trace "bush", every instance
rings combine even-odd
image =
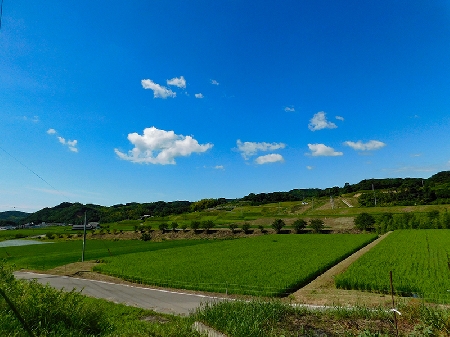
[[[280,233],[281,229],[285,226],[285,222],[281,219],[275,219],[271,226],[277,232],[275,233]]]
[[[262,234],[263,232],[264,234],[265,230],[263,225],[258,225],[258,227]]]
[[[46,238],[52,240],[55,238],[55,234],[54,234],[50,232],[46,233]]]
[[[200,222],[198,221],[192,221],[191,223],[191,227],[194,231],[198,229],[199,229],[200,225]]]
[[[248,233],[248,232],[250,228],[250,224],[248,223],[244,223],[242,226],[242,231],[243,229],[244,233]]]
[[[168,224],[166,223],[161,223],[158,227],[164,234],[164,231],[168,228]]]
[[[374,227],[375,221],[376,223],[375,218],[371,215],[367,213],[360,213],[354,220],[354,224],[357,229],[362,230],[372,230]]]
[[[188,226],[187,224],[183,224],[182,226],[181,224],[181,228],[183,231],[184,232],[187,230]]]
[[[297,219],[293,224],[293,226],[297,234],[298,234],[307,226],[307,222],[305,220],[301,219]]]
[[[172,222],[171,225],[172,230],[175,231],[176,231],[176,230],[178,227],[178,223],[176,222]]]
[[[151,239],[151,235],[148,233],[143,233],[141,236],[141,240],[144,241],[150,241]]]
[[[229,229],[233,232],[231,233],[235,233],[236,228],[238,227],[237,224],[233,223],[228,225]]]
[[[214,227],[215,225],[213,221],[211,220],[206,220],[201,223],[201,226],[205,231],[206,232],[210,231],[208,230]]]
[[[311,219],[310,222],[309,226],[312,228],[315,233],[320,233],[321,231],[324,227],[324,221],[320,219]]]

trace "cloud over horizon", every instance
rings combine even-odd
[[[59,142],[63,145],[64,145],[68,147],[70,151],[74,152],[78,152],[77,143],[78,143],[77,140],[67,140],[64,138],[60,136],[56,136]],[[55,129],[51,128],[47,130],[46,133],[50,135],[56,135],[57,133],[57,131]]]
[[[190,136],[178,135],[171,131],[160,130],[154,127],[144,129],[142,136],[137,133],[130,133],[127,138],[135,147],[126,154],[120,151],[116,148],[114,151],[120,159],[126,160],[135,163],[158,164],[164,165],[171,164],[176,164],[175,158],[182,156],[189,156],[193,153],[201,153],[206,151],[213,147],[212,143],[203,144],[199,144],[197,140]]]
[[[348,141],[344,142],[344,145],[348,146],[358,151],[368,151],[377,150],[385,146],[386,146],[386,144],[380,141],[376,140],[371,140],[365,143],[361,141],[356,142]]]
[[[284,147],[287,146],[283,143],[279,143],[253,142],[243,142],[239,139],[238,138],[237,143],[238,151],[241,152],[242,157],[246,160],[251,156],[255,155],[260,151],[264,152],[269,151],[286,148]]]
[[[326,119],[326,113],[323,111],[319,112],[317,112],[311,119],[309,124],[308,127],[311,131],[315,131],[325,129],[332,129],[337,128],[337,125],[332,122],[331,122]]]
[[[141,79],[141,84],[144,89],[148,89],[152,90],[154,94],[154,98],[161,98],[165,99],[168,97],[176,97],[176,93],[169,89],[156,83],[149,79],[143,79],[142,81]]]
[[[339,152],[335,151],[332,147],[327,146],[324,144],[308,144],[308,147],[311,152],[310,155],[315,156],[342,156],[344,152]]]

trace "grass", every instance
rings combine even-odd
[[[352,253],[375,239],[376,235],[368,234],[353,235],[349,234],[329,235],[310,234],[306,235],[266,235],[253,238],[220,241],[210,244],[131,254],[104,258],[106,264],[96,266],[93,270],[135,282],[169,287],[218,292],[270,296],[284,295],[304,285],[323,272]]]
[[[192,331],[193,317],[181,317],[158,314],[152,311],[116,304],[102,300],[86,297],[75,291],[67,292],[39,284],[35,281],[30,282],[13,279],[12,270],[4,265],[0,265],[0,288],[4,290],[14,307],[31,331],[36,336],[49,336],[53,337],[66,336],[77,337],[102,336],[106,337],[113,336],[174,336],[200,336],[197,332]],[[18,337],[29,336],[17,315],[1,296],[0,301],[0,336],[14,336]]]
[[[265,302],[256,300],[248,302],[236,301],[222,302],[214,304],[209,304],[198,310],[195,315],[196,319],[209,325],[231,337],[242,337],[283,336],[287,337],[302,336],[346,336],[373,337],[396,336],[392,313],[381,308],[375,310],[364,307],[356,307],[350,308],[336,307],[323,310],[315,310],[303,307],[293,307],[278,301]],[[403,313],[398,318],[399,336],[448,336],[450,332],[450,310],[428,307],[414,301],[397,308]]]
[[[336,282],[337,287],[348,289],[354,289],[376,291],[388,293],[390,289],[389,272],[393,271],[393,281],[395,289],[399,294],[404,294],[408,296],[419,296],[446,303],[450,302],[450,258],[450,230],[396,230],[370,251],[349,267],[347,271],[337,277]]]
[[[73,234],[77,232],[72,231],[72,226],[48,226],[50,227],[38,228],[19,229],[13,230],[0,230],[0,241],[11,239],[27,237],[32,236],[42,235],[51,232],[55,234]]]
[[[0,248],[0,259],[3,258],[10,264],[14,264],[16,269],[34,269],[45,270],[50,269],[70,263],[81,261],[82,247],[82,240],[72,240],[70,241],[59,241],[47,244]],[[145,252],[210,243],[212,241],[204,240],[182,240],[158,242],[147,242],[136,240],[120,240],[116,241],[100,240],[86,240],[85,260],[96,260],[105,258],[111,256],[115,256],[137,252]]]

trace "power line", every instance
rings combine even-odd
[[[0,28],[1,30],[2,20],[2,14],[3,0],[1,0],[0,7]]]
[[[60,194],[64,196],[69,200],[72,201],[69,197],[62,192],[57,189],[48,182],[34,171],[11,154],[2,147],[0,145],[0,149],[2,150],[8,155],[21,165],[31,172],[41,180],[49,186],[54,190]]]

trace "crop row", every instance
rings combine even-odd
[[[312,235],[266,235],[253,238],[220,241],[210,244],[123,255],[104,259],[107,264],[95,266],[95,270],[107,274],[152,285],[164,285],[176,288],[247,294],[272,295],[281,295],[301,287],[332,266],[371,241],[377,236],[370,234],[353,235],[349,234],[331,235]]]
[[[389,292],[390,288],[389,272],[393,271],[393,282],[395,290],[404,295],[410,296],[433,297],[438,294],[447,295],[450,288],[450,230],[397,230],[387,236],[384,240],[354,263],[342,274],[337,276],[335,281],[337,287],[347,289],[355,289],[382,292]]]

